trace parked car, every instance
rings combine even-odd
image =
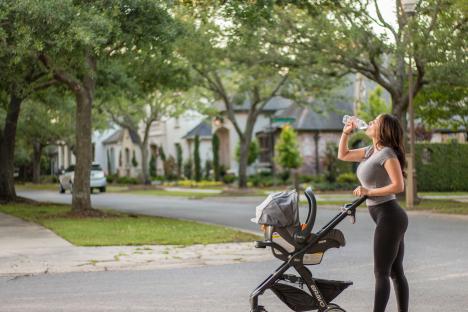
[[[107,183],[105,175],[100,165],[98,164],[93,164],[91,167],[90,182],[91,194],[94,189],[99,189],[100,192],[105,192]],[[71,165],[66,169],[64,173],[59,176],[60,193],[65,193],[67,189],[72,193],[74,180],[75,165]]]

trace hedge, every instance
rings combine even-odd
[[[468,144],[455,143],[420,143],[416,144],[416,169],[417,185],[418,191],[468,191]]]

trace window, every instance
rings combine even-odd
[[[272,150],[272,143],[271,145],[272,138],[270,133],[259,133],[257,137],[259,144],[260,148],[259,161],[265,163],[269,163],[271,162]]]
[[[125,165],[127,165],[127,167],[130,163],[130,150],[127,148],[125,148]]]

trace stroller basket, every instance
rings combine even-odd
[[[299,288],[281,282],[277,282],[269,288],[276,294],[276,296],[280,299],[291,309],[294,311],[310,311],[319,309],[319,304],[314,297]],[[334,299],[345,289],[353,283],[351,282],[320,279],[314,279],[314,281],[326,302],[330,302]]]

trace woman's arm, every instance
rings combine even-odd
[[[344,129],[341,137],[338,149],[338,160],[357,162],[361,161],[364,158],[365,154],[365,148],[354,149],[350,150],[348,148],[348,139],[349,135],[347,131]]]
[[[404,179],[401,170],[400,164],[397,158],[391,158],[385,161],[384,166],[389,176],[391,183],[385,187],[370,189],[368,190],[361,186],[356,189],[353,193],[357,196],[361,196],[365,195],[372,196],[383,196],[400,193],[404,191]]]
[[[365,154],[365,148],[356,149],[350,150],[348,148],[348,140],[349,136],[353,130],[357,126],[353,120],[349,120],[345,126],[344,126],[338,149],[338,156],[337,154],[338,160],[359,162],[364,158]]]

